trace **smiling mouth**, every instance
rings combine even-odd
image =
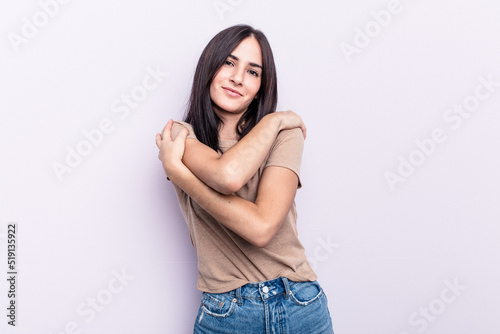
[[[242,94],[237,91],[226,87],[222,87],[229,95],[235,97],[242,96]]]

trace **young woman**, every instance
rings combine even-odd
[[[305,255],[304,249],[297,236],[295,198],[296,190],[301,187],[299,176],[303,145],[306,129],[300,117],[292,112],[275,112],[277,101],[277,78],[272,51],[264,34],[246,25],[238,25],[226,29],[215,36],[204,49],[195,72],[188,111],[184,122],[169,121],[161,133],[156,135],[159,156],[168,178],[173,184],[190,233],[191,241],[197,253],[199,274],[197,287],[202,291],[202,300],[193,333],[333,333],[332,325],[326,297]]]

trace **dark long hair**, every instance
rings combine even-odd
[[[220,32],[208,43],[201,55],[196,68],[187,112],[184,121],[192,125],[198,140],[215,150],[219,151],[218,131],[222,121],[213,110],[210,94],[210,86],[215,75],[231,53],[244,39],[253,36],[258,42],[261,48],[263,62],[262,67],[261,86],[255,98],[241,117],[237,125],[237,132],[241,139],[267,114],[275,112],[277,103],[277,78],[273,54],[267,38],[262,32],[247,25],[235,25]]]

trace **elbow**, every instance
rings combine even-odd
[[[232,170],[227,169],[223,171],[223,174],[221,178],[222,180],[220,183],[220,189],[217,190],[223,194],[228,195],[233,194],[240,190],[244,185],[244,180],[240,176],[235,174]]]
[[[280,224],[267,222],[264,222],[260,225],[263,226],[259,229],[250,242],[255,246],[259,248],[263,248],[267,246],[271,241],[274,237],[279,229]]]
[[[236,181],[230,180],[231,181],[224,182],[220,190],[221,193],[225,195],[230,195],[235,193],[240,190],[242,186]]]
[[[268,238],[264,236],[264,237],[259,238],[252,241],[252,244],[256,247],[260,248],[264,248],[268,245],[271,240],[271,238]]]

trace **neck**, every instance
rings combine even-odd
[[[220,127],[219,132],[218,134],[220,139],[227,140],[237,140],[239,139],[239,135],[238,135],[236,130],[237,124],[239,119],[234,118],[226,119],[228,118],[224,119],[223,120],[224,124],[223,122],[221,129]]]
[[[239,140],[239,136],[236,130],[238,122],[242,114],[236,114],[224,112],[221,112],[217,106],[213,106],[215,112],[223,122],[219,130],[218,135],[220,139],[225,140]]]

